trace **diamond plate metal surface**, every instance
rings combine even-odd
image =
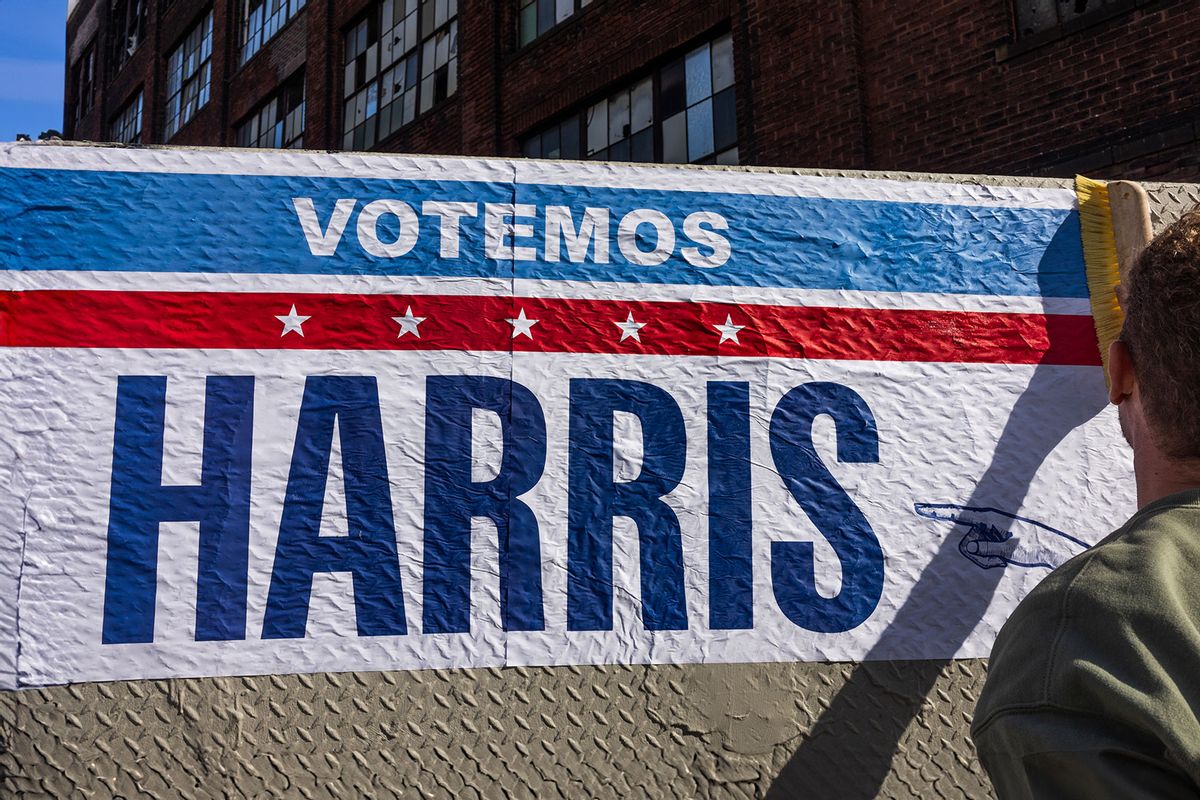
[[[1154,229],[1157,231],[1186,212],[1200,207],[1200,185],[1192,184],[1162,183],[1143,183],[1151,199],[1151,216]]]
[[[965,733],[984,667],[981,661],[944,664],[871,664],[872,690],[863,694],[859,715],[822,748],[823,769],[816,773],[779,775],[854,668],[843,664],[516,668],[455,671],[305,675],[79,685],[10,693],[0,698],[4,748],[0,758],[0,784],[6,797],[422,797],[581,797],[746,798],[766,796],[874,796],[875,789],[862,783],[864,760],[882,759],[889,769],[880,793],[888,797],[981,797],[987,790]],[[877,719],[908,710],[914,698],[916,712],[897,746],[872,747]],[[912,690],[928,674],[935,674],[933,692],[913,698]]]
[[[0,797],[156,798],[395,797],[431,798],[582,797],[725,798],[984,798],[992,795],[967,734],[971,715],[986,672],[986,661],[938,662],[523,668],[385,673],[303,675],[90,684],[0,694]],[[1200,186],[1149,184],[1156,229],[1200,201]],[[831,175],[1035,186],[1069,185],[1055,180],[824,171]]]

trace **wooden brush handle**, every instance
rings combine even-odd
[[[1107,184],[1110,208],[1122,285],[1118,290],[1118,299],[1123,300],[1122,288],[1126,282],[1129,270],[1137,257],[1153,237],[1150,215],[1148,194],[1140,184],[1130,181],[1114,181]]]

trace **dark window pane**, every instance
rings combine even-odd
[[[554,126],[545,132],[542,137],[542,151],[543,157],[556,159],[561,157],[560,148],[560,127]]]
[[[630,139],[624,139],[608,147],[607,159],[611,161],[616,161],[623,162],[630,161]]]
[[[635,134],[632,140],[631,156],[631,160],[637,162],[654,162],[654,133],[653,129],[647,129]]]
[[[555,9],[554,0],[538,0],[538,34],[541,35],[554,26],[554,19]]]
[[[444,66],[438,69],[434,77],[434,87],[435,101],[440,101],[446,99],[448,95],[448,81],[449,73],[448,68]]]
[[[422,0],[421,9],[421,22],[422,38],[425,38],[432,34],[435,29],[435,5],[434,0]]]
[[[737,139],[736,108],[735,91],[732,87],[717,94],[714,99],[714,145],[717,150],[723,150],[732,145]]]
[[[533,135],[526,139],[522,146],[522,153],[524,157],[531,158],[537,158],[541,156],[540,149],[541,136]]]
[[[580,133],[579,118],[576,114],[562,123],[560,136],[561,150],[561,158],[571,160],[578,160],[580,156]]]
[[[393,105],[388,105],[380,111],[378,124],[380,137],[387,137],[393,129],[392,124],[392,113]]]
[[[661,73],[661,110],[663,118],[669,117],[685,109],[686,105],[685,71],[684,62],[680,60],[664,68]]]
[[[528,4],[522,7],[520,11],[519,26],[519,45],[524,46],[532,42],[537,35],[537,5],[536,0],[534,0]]]

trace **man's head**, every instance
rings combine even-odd
[[[1158,235],[1140,255],[1129,273],[1124,301],[1125,322],[1121,336],[1110,350],[1111,401],[1119,405],[1122,429],[1136,453],[1157,450],[1159,456],[1171,461],[1200,459],[1200,209],[1189,212]]]

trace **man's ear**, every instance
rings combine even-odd
[[[1133,393],[1137,385],[1137,380],[1131,355],[1128,346],[1118,338],[1110,344],[1108,357],[1109,387],[1110,400],[1112,404],[1118,405]]]

